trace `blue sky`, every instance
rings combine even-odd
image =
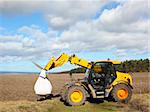
[[[92,61],[100,59],[109,59],[107,58],[118,60],[141,59],[149,58],[149,48],[148,44],[149,38],[148,24],[147,24],[150,20],[148,10],[148,6],[145,0],[139,0],[135,1],[131,0],[123,1],[116,0],[110,1],[94,1],[96,2],[88,1],[61,1],[33,1],[35,0],[27,1],[26,0],[20,1],[13,1],[9,0],[5,1],[1,0],[0,3],[0,71],[17,71],[38,72],[39,70],[33,65],[31,61],[34,61],[38,63],[43,66],[47,63],[51,56],[59,56],[63,52],[70,54],[75,54],[79,57]],[[72,68],[77,67],[68,63],[61,68],[52,70],[53,71],[57,71],[68,70]]]

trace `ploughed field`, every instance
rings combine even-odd
[[[38,75],[36,74],[32,74],[34,75],[0,75],[0,101],[6,101],[23,100],[28,100],[32,101],[36,100],[36,96],[35,96],[33,88],[37,78],[38,78]],[[133,75],[132,73],[133,81],[133,85],[134,87],[133,92],[136,93],[142,94],[143,93],[149,93],[150,91],[149,85],[150,83],[149,78],[150,80],[150,75],[147,73],[134,73]],[[48,77],[51,81],[53,85],[53,94],[58,94],[65,83],[70,81],[70,77],[69,74],[49,74]],[[80,79],[84,77],[84,74],[73,74],[73,77],[76,79],[80,78]]]
[[[38,76],[39,75],[35,74],[29,75],[30,74],[22,75],[11,75],[7,74],[3,75],[0,75],[0,112],[27,112],[39,112],[43,111],[48,112],[58,111],[62,112],[66,111],[67,112],[77,112],[88,112],[86,111],[93,112],[91,111],[96,112],[102,111],[107,112],[128,112],[132,111],[143,112],[148,112],[150,97],[150,83],[149,78],[150,80],[150,74],[148,73],[134,73],[133,75],[132,73],[133,81],[133,87],[134,85],[133,93],[133,97],[130,103],[127,105],[118,104],[110,102],[106,102],[98,104],[92,104],[88,102],[83,106],[75,107],[68,107],[66,106],[56,98],[56,99],[39,102],[36,101],[36,96],[33,89],[35,83]],[[48,77],[51,81],[53,85],[53,94],[56,95],[58,94],[65,83],[70,81],[70,77],[69,74],[49,74]],[[84,74],[73,74],[74,79],[80,79],[84,77]],[[91,109],[95,107],[95,110]]]
[[[0,101],[8,101],[23,100],[27,100],[32,101],[36,100],[36,95],[34,93],[34,89],[33,91],[34,84],[36,81],[38,77],[38,74],[34,74],[30,75],[26,74],[27,75],[0,75]],[[70,77],[69,74],[49,74],[48,77],[52,83],[53,87],[53,94],[55,95],[59,94],[60,91],[63,86],[66,82],[70,81]],[[84,76],[84,74],[74,74],[74,76],[76,79],[79,78],[83,78]]]

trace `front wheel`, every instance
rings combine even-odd
[[[132,94],[131,86],[130,88],[128,85],[124,84],[118,84],[115,86],[114,87],[112,91],[112,96],[115,101],[123,103],[128,103],[131,98]]]
[[[66,103],[72,106],[83,105],[85,103],[86,99],[86,93],[85,89],[81,86],[73,86],[69,88],[68,88],[66,96],[65,100],[66,98]]]

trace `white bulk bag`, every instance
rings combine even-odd
[[[49,81],[47,77],[46,76],[46,71],[44,70],[42,70],[34,86],[34,90],[37,95],[46,95],[51,94],[52,90],[52,85],[50,81],[50,79]]]

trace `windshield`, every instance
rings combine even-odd
[[[90,70],[88,69],[86,69],[85,76],[88,77],[90,72]]]
[[[116,71],[123,72],[125,72],[125,66],[122,64],[117,64],[115,65],[114,66]]]

